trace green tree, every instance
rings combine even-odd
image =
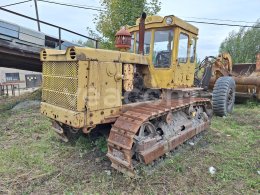
[[[260,50],[260,18],[256,23],[253,28],[243,28],[245,27],[240,28],[238,32],[232,31],[226,39],[221,43],[219,51],[220,53],[225,52],[229,52],[232,57],[233,63],[254,63],[256,59],[256,55]]]
[[[147,15],[153,15],[159,12],[161,8],[161,2],[158,0],[105,0],[101,0],[101,5],[104,7],[105,11],[100,13],[95,19],[96,26],[96,30],[100,33],[101,37],[101,47],[106,48],[113,49],[114,47],[115,34],[122,26],[127,25],[135,25],[136,19],[140,16],[143,11],[147,13]]]
[[[75,41],[75,43],[79,44],[79,45],[87,47],[94,48],[96,47],[96,42],[92,40],[88,39],[85,41],[84,41],[80,39],[80,40]],[[94,31],[88,27],[86,29],[88,33],[88,36],[94,39],[98,40],[98,44],[100,48],[100,43],[102,43],[101,37]],[[101,46],[102,48],[102,45]]]

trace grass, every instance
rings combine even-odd
[[[74,144],[65,144],[60,142],[50,128],[51,124],[48,119],[40,114],[38,108],[30,108],[15,111],[5,110],[0,113],[0,194],[29,194],[33,193],[40,194],[155,194],[255,194],[260,193],[260,176],[257,172],[260,168],[259,158],[260,154],[260,105],[251,103],[243,105],[236,105],[233,115],[225,118],[214,117],[212,122],[211,129],[207,131],[205,135],[194,147],[190,147],[173,156],[169,156],[161,165],[157,167],[151,175],[143,175],[137,179],[131,179],[112,169],[108,160],[105,156],[106,150],[105,137],[82,136]],[[216,174],[211,175],[208,170],[211,165],[217,169]]]

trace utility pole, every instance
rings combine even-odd
[[[38,31],[41,31],[40,27],[39,16],[38,11],[37,0],[34,0],[35,5],[36,15],[38,27]]]

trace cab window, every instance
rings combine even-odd
[[[154,67],[159,68],[166,68],[170,67],[171,63],[172,56],[173,38],[173,29],[169,29],[171,30],[159,30],[155,31],[154,38],[154,42],[153,61]]]
[[[195,62],[196,56],[195,58],[196,50],[196,39],[194,38],[192,38],[192,44],[190,46],[190,62],[193,63]]]
[[[144,40],[144,55],[149,55],[150,53],[150,49],[151,35],[151,31],[145,31]],[[138,53],[139,41],[139,32],[136,32],[136,49],[135,53]]]
[[[180,33],[179,40],[178,55],[178,62],[181,63],[185,63],[187,62],[188,46],[188,35],[183,33]]]

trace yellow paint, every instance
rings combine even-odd
[[[152,30],[151,50],[150,55],[146,56],[149,64],[149,71],[151,75],[150,78],[145,80],[148,87],[155,88],[165,88],[172,89],[170,88],[191,87],[194,81],[195,61],[192,63],[190,62],[190,58],[188,57],[187,63],[178,63],[177,57],[178,55],[178,49],[179,37],[180,33],[187,34],[189,38],[188,55],[189,57],[190,51],[190,45],[192,38],[197,39],[198,29],[195,27],[174,16],[167,16],[163,18],[158,16],[149,16],[146,20],[145,24],[145,28]],[[152,62],[152,56],[154,37],[154,33],[156,29],[172,29],[174,32],[174,45],[172,50],[172,54],[171,65],[169,68],[155,68]],[[137,32],[139,27],[137,25],[132,27],[128,27],[128,30],[132,33]],[[171,25],[167,25],[165,21],[167,17],[171,17],[173,21]],[[138,47],[134,46],[135,53],[137,53]],[[136,23],[139,24],[139,18]],[[136,33],[135,35],[135,41],[136,39]]]
[[[43,94],[41,112],[48,117],[76,128],[91,127],[105,122],[108,118],[119,115],[122,105],[122,93],[123,89],[129,92],[132,88],[133,74],[134,68],[139,69],[144,77],[144,83],[147,88],[166,89],[170,89],[186,87],[191,87],[193,83],[195,66],[195,62],[190,63],[190,45],[193,38],[197,39],[198,29],[193,26],[174,16],[168,16],[163,18],[158,16],[149,16],[146,20],[146,29],[151,29],[151,34],[150,55],[143,55],[118,51],[114,51],[99,49],[76,47],[71,47],[64,51],[46,49],[41,52],[41,59],[43,62]],[[157,29],[169,29],[174,32],[172,52],[171,57],[171,65],[167,68],[155,68],[153,62],[153,52],[154,34]],[[177,61],[180,33],[188,34],[188,56],[187,63],[181,63]],[[138,26],[128,27],[129,32],[136,34],[138,30]],[[172,21],[170,25],[166,24],[166,17],[171,17]],[[133,49],[137,51],[136,44]]]
[[[170,15],[168,16],[163,17],[159,16],[148,16],[145,21],[145,28],[148,29],[156,28],[169,27],[176,27],[176,26],[180,28],[188,31],[196,35],[198,35],[198,28],[197,28],[194,26],[173,15]],[[138,31],[140,19],[137,19],[136,21],[136,25],[131,27],[129,26],[128,25],[128,30],[131,31]],[[169,26],[166,22],[166,18],[168,18],[168,17],[172,18],[173,21]]]

